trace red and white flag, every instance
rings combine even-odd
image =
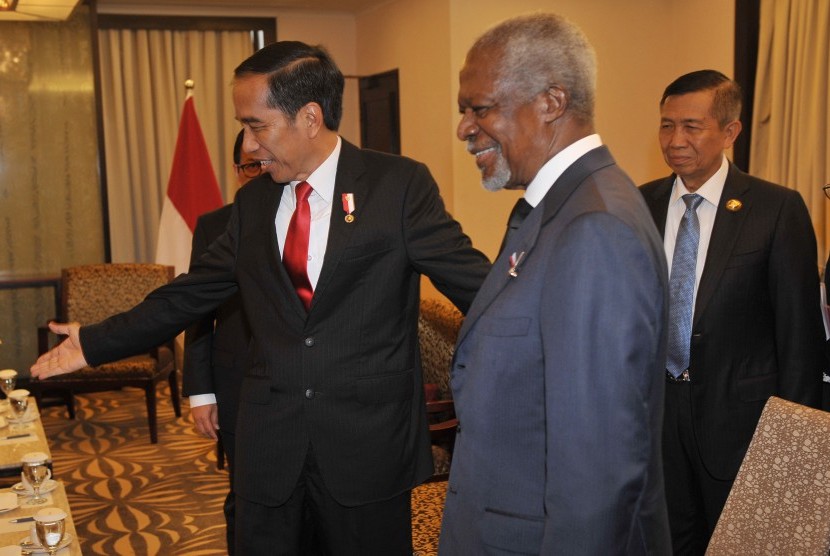
[[[179,127],[177,141],[165,199],[163,205],[160,222],[156,254],[156,263],[174,265],[176,275],[186,272],[189,266],[193,233],[199,216],[224,205],[219,186],[212,167],[209,154],[195,110],[193,99],[189,91],[184,104]]]

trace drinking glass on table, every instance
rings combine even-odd
[[[43,548],[47,550],[49,555],[52,556],[57,552],[65,535],[65,522],[67,515],[62,509],[53,507],[40,509],[34,517],[35,521],[35,528],[37,540]]]
[[[28,390],[22,389],[11,390],[8,395],[11,411],[11,417],[21,423],[23,422],[28,406],[28,401],[30,393]]]
[[[22,477],[24,485],[31,486],[34,496],[26,505],[39,505],[48,501],[40,493],[41,488],[47,480],[51,478],[51,471],[48,467],[48,455],[42,452],[30,452],[23,455],[22,460]]]
[[[17,371],[10,369],[0,370],[0,388],[8,399],[10,392],[14,390],[16,385]],[[5,406],[9,405],[9,401],[3,401]]]

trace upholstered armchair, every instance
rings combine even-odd
[[[148,293],[172,280],[174,267],[155,264],[96,264],[67,268],[62,271],[62,297],[57,320],[63,322],[77,321],[83,324],[91,324],[128,309],[141,302]],[[157,443],[156,386],[162,380],[168,380],[175,414],[181,416],[179,391],[173,345],[172,341],[149,353],[94,367],[87,367],[77,372],[32,382],[30,386],[40,405],[44,398],[58,398],[66,404],[70,419],[75,417],[74,394],[115,390],[127,387],[135,387],[144,389],[151,442]],[[46,327],[39,327],[38,332],[39,351],[43,353],[49,349],[51,334]]]
[[[448,477],[457,425],[449,382],[449,377],[455,344],[463,318],[462,314],[447,302],[429,299],[421,301],[418,325],[422,366],[432,442],[434,474],[431,480],[442,480]]]
[[[826,556],[830,547],[830,413],[810,408],[771,396],[765,407],[706,552],[710,556],[758,554],[793,555],[797,554]]]

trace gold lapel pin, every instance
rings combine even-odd
[[[726,209],[732,212],[737,212],[741,210],[743,206],[741,202],[737,199],[730,199],[726,202],[725,207]]]

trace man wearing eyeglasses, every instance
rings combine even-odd
[[[183,380],[184,395],[189,396],[191,414],[197,432],[214,440],[221,439],[228,466],[230,488],[223,507],[226,522],[227,554],[234,555],[234,483],[233,478],[236,417],[240,386],[249,361],[248,352],[251,334],[243,311],[241,296],[237,293],[222,304],[214,313],[188,328],[185,337]],[[224,231],[230,219],[233,205],[229,204],[199,217],[193,236],[191,254],[191,264],[195,263]],[[248,153],[241,153],[244,133],[241,129],[234,143],[233,158],[238,185],[242,187],[250,180],[262,174],[263,162],[256,160]]]

